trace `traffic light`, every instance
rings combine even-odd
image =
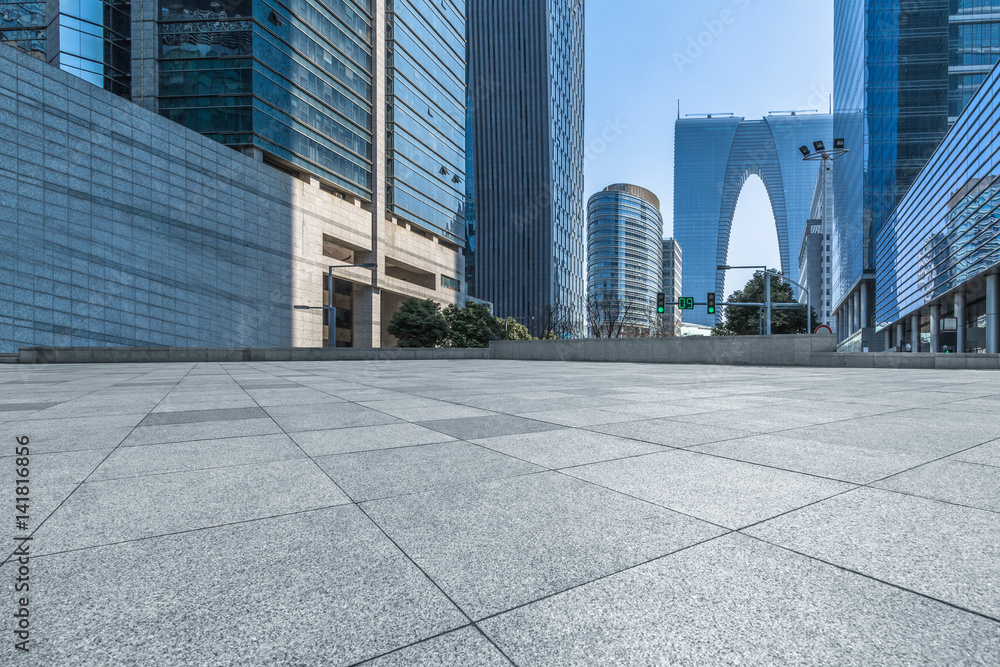
[[[716,294],[713,292],[707,294],[707,313],[713,316],[716,312]]]
[[[657,311],[660,315],[665,312],[665,294],[661,292],[657,294]]]

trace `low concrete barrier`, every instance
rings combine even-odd
[[[1000,355],[994,354],[886,353],[838,353],[819,353],[815,355],[813,365],[819,367],[842,368],[928,369],[1000,370]]]
[[[178,362],[241,362],[320,361],[407,360],[477,359],[490,359],[490,350],[485,348],[455,349],[380,348],[372,349],[335,348],[21,348],[18,353],[19,363],[35,364],[64,363],[133,363]]]
[[[630,362],[643,363],[796,366],[812,366],[815,355],[822,353],[833,353],[837,346],[833,335],[806,335],[616,339],[598,339],[539,341],[499,341],[491,344],[491,358],[539,361]]]
[[[1000,370],[1000,355],[973,354],[837,353],[835,337],[830,335],[793,335],[787,336],[701,337],[648,339],[624,339],[536,341],[496,341],[488,348],[439,348],[435,349],[389,348],[372,349],[332,348],[23,348],[17,354],[17,362],[24,364],[81,363],[218,362],[347,361],[393,360],[506,360],[731,365],[794,366],[837,368],[938,369],[967,369]]]

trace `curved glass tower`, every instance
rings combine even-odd
[[[600,330],[605,337],[609,328],[620,328],[629,335],[643,335],[655,330],[659,316],[656,311],[656,294],[663,290],[663,221],[657,196],[645,188],[628,184],[615,184],[592,196],[588,203],[588,320],[592,331]]]
[[[820,140],[832,147],[833,121],[830,115],[810,114],[806,115],[772,115],[760,120],[748,121],[738,117],[678,118],[675,128],[674,234],[684,253],[683,294],[701,300],[713,290],[722,300],[725,275],[716,266],[726,264],[733,218],[742,187],[751,175],[759,176],[767,189],[777,230],[782,272],[797,281],[798,245],[803,237],[819,172],[818,163],[803,161],[799,148]],[[716,316],[707,315],[703,309],[683,313],[685,321],[712,326],[716,325]]]

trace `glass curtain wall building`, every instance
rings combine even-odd
[[[708,292],[715,292],[722,301],[725,274],[716,267],[726,264],[733,219],[742,187],[752,174],[760,177],[767,190],[775,220],[782,271],[792,279],[797,280],[798,269],[797,254],[810,212],[819,167],[816,162],[804,162],[798,147],[820,141],[832,146],[832,116],[825,114],[769,115],[762,120],[748,121],[740,117],[724,116],[677,119],[675,127],[674,212],[674,234],[684,251],[683,293],[701,300]],[[684,312],[684,321],[714,327],[718,316],[710,316],[702,310]]]
[[[588,297],[587,314],[591,329],[608,329],[620,326],[629,336],[646,335],[658,332],[660,319],[656,306],[656,296],[663,288],[663,222],[658,199],[652,192],[635,185],[615,184],[592,196],[588,203]],[[609,331],[602,331],[601,336],[608,337]]]
[[[131,2],[127,0],[53,0],[34,2],[0,0],[0,42],[17,48],[122,97],[131,98]]]
[[[886,346],[901,349],[908,343],[914,351],[1000,352],[1000,68],[993,70],[894,212],[886,220],[876,238],[876,326],[884,333]],[[951,326],[945,326],[946,318],[954,318]]]
[[[290,167],[303,170],[365,200],[372,200],[372,74],[373,20],[369,1],[338,0],[327,4],[298,0],[283,4],[266,0],[234,0],[224,6],[212,0],[162,0],[159,24],[160,60],[159,112],[168,118],[230,146],[245,149],[253,146]]]
[[[873,326],[875,266],[874,241],[887,219],[907,191],[1000,54],[1000,4],[992,0],[835,0],[834,116],[835,136],[842,137],[851,153],[836,163],[834,180],[836,197],[834,301],[839,317],[851,325],[839,334],[844,339]]]
[[[387,92],[391,99],[387,119],[387,209],[389,213],[456,242],[465,240],[466,116],[466,70],[465,3],[461,0],[388,0],[389,47]]]
[[[474,0],[469,3],[469,58],[470,122],[475,132],[470,147],[474,172],[475,297],[494,303],[496,315],[517,317],[536,334],[553,327],[565,334],[582,331],[585,295],[583,178],[584,4],[579,0],[530,0],[514,3]]]

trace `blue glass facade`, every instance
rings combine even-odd
[[[160,0],[160,114],[232,147],[254,146],[296,168],[315,175],[367,201],[372,199],[372,64],[373,32],[369,1],[338,0],[330,3],[296,0],[283,4],[269,0],[235,0],[223,7],[208,0]]]
[[[588,313],[591,327],[604,322],[609,307],[619,313],[623,326],[632,333],[654,331],[659,316],[656,310],[656,295],[663,290],[663,255],[665,251],[662,216],[659,210],[659,200],[649,191],[633,185],[615,184],[592,196],[588,203],[588,235],[587,242],[588,282]]]
[[[46,61],[46,1],[0,0],[0,43],[14,47],[42,61]]]
[[[54,0],[31,2],[0,0],[0,42],[17,48],[120,96],[127,98],[131,97],[131,0]]]
[[[554,318],[560,320],[562,331],[582,330],[585,285],[583,171],[583,95],[584,7],[580,0],[533,0],[515,3],[498,3],[492,0],[473,0],[469,5],[470,124],[474,127],[473,153],[475,218],[475,296],[493,303],[497,315],[517,317],[538,331]]]
[[[819,170],[817,162],[804,162],[798,147],[821,140],[832,146],[832,116],[808,115],[772,115],[762,120],[748,121],[738,117],[681,118],[675,124],[674,234],[684,253],[683,294],[700,299],[711,291],[723,297],[725,274],[716,267],[726,264],[733,218],[742,187],[751,175],[759,175],[767,189],[777,230],[782,269],[791,279],[796,280],[798,250],[808,218]],[[711,326],[716,325],[716,318],[697,310],[684,312],[685,321]]]
[[[876,238],[876,323],[881,329],[914,314],[923,322],[927,305],[937,304],[946,312],[952,308],[954,294],[967,300],[967,310],[960,324],[968,327],[967,343],[963,351],[982,351],[987,349],[988,315],[992,313],[995,328],[997,305],[987,303],[988,291],[983,277],[1000,268],[1000,69],[994,69],[893,213],[889,217]]]
[[[835,164],[834,303],[842,302],[863,283],[870,284],[875,276],[874,239],[911,185],[1000,54],[1000,4],[992,0],[835,0],[835,132],[852,152]],[[867,316],[871,297],[866,294],[862,308]],[[871,317],[865,317],[861,327],[872,326]]]
[[[393,0],[387,13],[391,36],[387,87],[392,99],[387,128],[388,189],[387,208],[390,213],[454,241],[465,239],[466,117],[466,22],[465,1]]]

